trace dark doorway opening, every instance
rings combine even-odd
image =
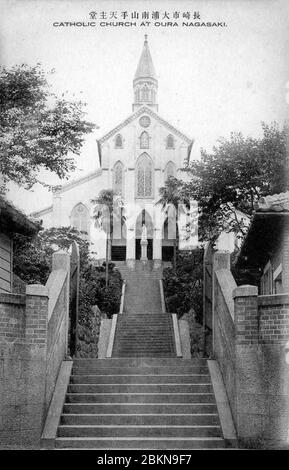
[[[154,259],[153,258],[153,239],[148,239],[147,252],[147,258],[150,260]],[[141,239],[136,239],[136,259],[139,260],[141,259],[141,243],[140,245]]]
[[[111,260],[114,261],[125,261],[126,259],[126,246],[116,245],[112,245],[111,252]]]

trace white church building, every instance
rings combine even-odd
[[[96,152],[99,156],[99,167],[86,175],[64,185],[53,193],[53,201],[51,206],[30,215],[42,220],[44,228],[67,226],[72,226],[88,233],[87,238],[92,244],[92,251],[96,252],[96,258],[105,259],[105,233],[96,227],[93,215],[94,205],[90,202],[97,197],[102,189],[112,189],[121,196],[125,209],[125,220],[121,237],[112,239],[111,260],[128,260],[132,262],[142,256],[140,243],[143,225],[145,223],[148,243],[146,256],[158,265],[162,260],[168,261],[172,258],[174,241],[167,236],[166,216],[156,203],[159,199],[159,189],[170,175],[183,178],[180,170],[190,158],[193,141],[159,115],[157,102],[158,82],[146,35],[143,48],[133,81],[134,101],[131,115],[117,126],[97,141]]]

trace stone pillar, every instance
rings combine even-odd
[[[262,350],[262,346],[258,343],[258,299],[256,286],[245,285],[233,289],[234,309],[235,337],[235,407],[233,411],[239,441],[241,446],[255,447],[260,439],[262,440],[264,425],[268,416],[268,393],[267,372],[264,368],[264,359]]]
[[[132,228],[128,228],[127,233],[127,237],[126,256],[126,261],[128,266],[132,268],[134,268],[135,262],[135,258],[136,254],[135,251],[135,230]]]
[[[258,342],[258,289],[256,286],[244,285],[234,289],[233,293],[234,305],[234,317],[236,332],[236,344],[252,344]]]
[[[162,258],[162,240],[160,235],[161,233],[161,229],[156,228],[155,231],[155,235],[153,241],[153,251],[154,267],[158,268],[161,264]]]
[[[3,330],[0,329],[0,366],[1,370],[0,391],[1,400],[0,405],[0,448],[35,449],[39,448],[41,434],[45,416],[45,386],[47,339],[48,291],[45,286],[37,285],[27,285],[26,290],[26,296],[12,294],[6,295],[6,299],[0,297],[0,317]]]
[[[140,245],[141,243],[141,261],[147,262],[146,261],[148,260],[147,255],[147,249],[148,241],[146,240],[141,240]]]
[[[283,231],[283,241],[282,246],[283,244],[282,255],[282,276],[283,292],[286,292],[285,293],[289,292],[289,221],[285,221]]]
[[[223,269],[230,270],[230,253],[226,251],[216,251],[213,256],[213,270],[216,271]]]
[[[54,253],[52,257],[52,271],[59,270],[63,270],[67,273],[66,292],[66,315],[65,320],[66,338],[66,342],[65,349],[67,354],[68,350],[68,346],[69,340],[68,336],[69,324],[69,306],[70,284],[70,254],[62,250]]]

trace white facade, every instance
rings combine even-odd
[[[164,258],[164,245],[171,246],[173,241],[162,241],[163,235],[164,216],[161,212],[161,207],[154,204],[159,200],[159,190],[169,176],[183,177],[180,171],[184,164],[189,159],[193,141],[160,117],[158,113],[157,96],[158,85],[148,46],[147,39],[145,39],[142,53],[133,82],[135,101],[133,105],[133,114],[100,139],[97,144],[100,161],[100,168],[77,180],[63,186],[54,194],[52,207],[33,213],[33,217],[42,219],[44,227],[72,226],[87,231],[89,240],[93,243],[92,250],[97,252],[97,258],[105,258],[105,234],[97,229],[92,218],[93,208],[91,201],[104,189],[111,189],[122,195],[126,221],[126,240],[114,240],[111,258],[133,260],[140,257],[140,228],[144,222],[148,232],[149,245],[148,250],[149,258],[159,261]]]

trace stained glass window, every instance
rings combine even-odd
[[[115,147],[118,148],[122,148],[123,146],[123,139],[121,135],[119,134],[118,134],[115,139]]]
[[[147,132],[145,131],[143,131],[140,137],[140,148],[143,149],[148,149],[149,147],[149,136]]]
[[[140,158],[137,167],[137,197],[152,197],[153,189],[152,179],[153,173],[153,169],[152,162],[150,158],[147,154],[143,154]]]
[[[121,162],[117,162],[114,167],[114,190],[117,194],[122,195],[123,190],[124,174],[124,170],[123,165]]]
[[[167,137],[167,148],[174,148],[174,139],[173,135],[169,134]]]
[[[89,229],[89,212],[85,205],[81,203],[78,203],[73,209],[71,215],[71,226],[82,232],[86,232],[88,235]]]

